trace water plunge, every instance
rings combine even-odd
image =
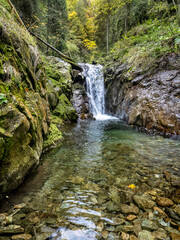
[[[99,65],[94,65],[86,63],[87,64],[81,64],[86,81],[86,85],[87,93],[89,99],[90,111],[97,120],[105,120],[115,118],[111,116],[105,114],[105,92],[104,83],[103,66],[98,64]]]

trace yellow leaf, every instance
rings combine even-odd
[[[136,186],[133,184],[132,184],[128,186],[129,188],[134,189]]]

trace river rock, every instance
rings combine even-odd
[[[142,221],[142,228],[145,230],[150,230],[148,231],[157,230],[158,229],[158,225],[157,222],[145,219],[145,220]]]
[[[102,237],[105,239],[109,238],[108,237],[108,231],[103,231],[102,233]]]
[[[0,223],[4,221],[6,217],[6,214],[0,214]]]
[[[138,217],[135,215],[129,214],[131,215],[128,215],[126,219],[130,221],[132,221]]]
[[[180,240],[180,234],[171,233],[170,235],[172,239],[173,240]]]
[[[155,238],[152,234],[151,232],[145,230],[141,230],[143,231],[139,232],[138,237],[139,240],[155,240]]]
[[[122,232],[121,235],[121,239],[124,240],[129,240],[129,234],[128,234],[124,232]]]
[[[156,205],[154,201],[150,200],[148,197],[144,196],[135,195],[133,198],[135,202],[138,206],[140,208],[146,211],[148,209],[154,209],[152,208]]]
[[[132,225],[127,225],[123,226],[122,230],[125,232],[133,232],[134,228],[134,226]]]
[[[180,221],[180,219],[171,208],[166,208],[165,211],[170,218],[173,218]]]
[[[130,238],[128,239],[133,240],[138,240],[138,238],[134,235],[130,235]]]
[[[24,233],[24,230],[21,226],[17,225],[11,225],[7,226],[3,228],[1,226],[0,231],[0,235],[14,234],[23,233]]]
[[[174,209],[173,207],[174,212],[180,217],[180,205],[176,205]]]
[[[164,229],[161,228],[157,229],[157,230],[153,232],[153,236],[154,236],[156,240],[162,240],[167,239],[167,234]]]
[[[124,204],[121,205],[121,212],[125,214],[136,214],[136,216],[139,212],[139,208],[135,205],[136,204],[130,203],[130,205]]]
[[[159,197],[156,199],[156,203],[161,206],[164,207],[166,207],[174,205],[173,201],[171,199],[163,197]]]
[[[12,236],[12,240],[28,240],[32,239],[32,235],[28,234],[18,234],[20,235],[16,235]]]

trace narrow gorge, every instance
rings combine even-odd
[[[139,66],[129,58],[126,62],[111,58],[106,58],[102,60],[104,67],[98,63],[77,63],[79,69],[56,56],[48,56],[42,53],[34,37],[14,20],[13,14],[0,4],[0,183],[0,240],[104,240],[176,240],[180,239],[180,97],[180,56],[177,52],[165,54],[146,65],[142,62]]]

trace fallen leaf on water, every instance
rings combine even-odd
[[[132,184],[128,186],[129,188],[134,189],[136,186],[133,184]]]

